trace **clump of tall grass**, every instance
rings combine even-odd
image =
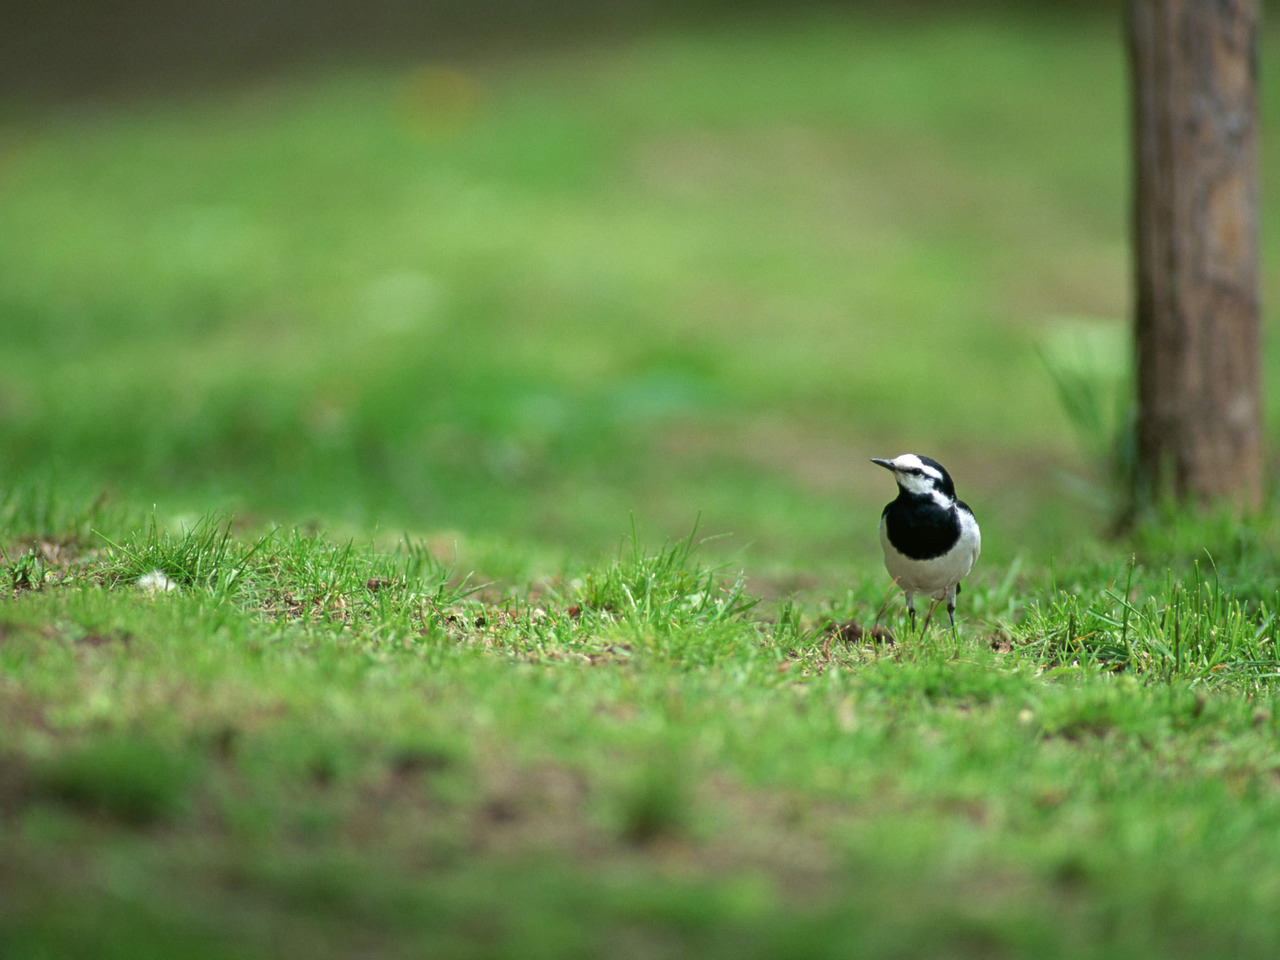
[[[646,553],[633,524],[630,536],[614,560],[585,575],[582,588],[583,605],[589,609],[606,611],[631,623],[650,627],[683,626],[714,626],[738,619],[758,602],[747,596],[741,574],[729,582],[723,576],[723,568],[705,568],[693,560],[697,547],[696,526],[684,540],[666,544],[654,553]]]
[[[1133,518],[1134,475],[1136,455],[1136,406],[1132,386],[1132,351],[1122,322],[1069,318],[1055,322],[1037,351],[1081,450],[1090,465],[1090,477],[1067,477],[1066,486],[1109,517],[1118,530]]]

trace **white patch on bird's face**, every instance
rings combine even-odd
[[[953,501],[937,487],[943,476],[937,469],[922,462],[918,456],[910,453],[898,456],[891,461],[895,478],[899,486],[910,494],[932,496],[935,501],[944,506],[949,506]]]

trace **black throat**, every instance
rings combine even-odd
[[[954,546],[961,536],[961,523],[955,503],[947,507],[940,506],[930,495],[910,494],[900,488],[898,497],[886,505],[882,513],[889,541],[901,553],[915,560],[927,560],[943,555]]]

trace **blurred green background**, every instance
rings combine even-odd
[[[986,557],[1053,553],[1105,526],[1105,482],[1088,448],[1114,433],[1128,359],[1127,99],[1120,16],[1115,5],[736,6],[724,2],[695,8],[567,5],[554,17],[500,4],[425,8],[393,5],[389,29],[355,29],[341,4],[291,24],[284,4],[254,40],[252,10],[147,17],[145,7],[64,9],[63,72],[23,38],[60,36],[34,5],[10,9],[9,58],[0,78],[0,475],[5,490],[52,489],[89,503],[100,494],[169,515],[225,509],[250,522],[319,523],[340,530],[406,530],[591,553],[612,550],[632,520],[657,539],[699,527],[753,568],[836,568],[876,555],[875,518],[892,489],[866,458],[916,450],[945,462],[983,523]],[[1083,445],[1063,411],[1043,357],[1083,382],[1103,414]],[[1276,201],[1265,193],[1264,304],[1275,303]],[[1273,98],[1263,97],[1263,184],[1270,178]],[[1280,33],[1267,25],[1262,77],[1280,60]],[[1270,392],[1267,419],[1274,436],[1280,406]],[[1280,356],[1268,341],[1268,376]]]

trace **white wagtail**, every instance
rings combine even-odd
[[[915,597],[919,593],[933,597],[936,602],[945,598],[953,632],[955,604],[960,582],[969,572],[980,554],[981,532],[971,509],[956,497],[952,479],[941,465],[932,459],[904,453],[892,460],[875,458],[871,461],[892,471],[899,489],[898,496],[883,508],[879,530],[886,567],[894,581],[904,592],[913,632],[916,626]]]

